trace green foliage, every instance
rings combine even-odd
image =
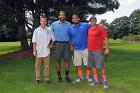
[[[138,10],[133,11],[130,16],[130,34],[132,34],[136,35],[140,34],[140,27],[139,29],[140,21],[140,9],[136,9]]]
[[[130,34],[135,35],[140,35],[140,9],[136,9],[138,10],[134,10],[129,17],[125,16],[118,18],[117,18],[109,24],[105,21],[103,20],[101,23],[104,25],[108,32],[110,38],[113,38],[115,40],[118,38],[122,39],[123,38],[125,39],[123,40],[127,40],[124,38],[127,38],[127,36],[132,35]],[[133,41],[137,41],[137,37],[136,36],[136,40]],[[126,37],[124,37],[125,35]]]
[[[11,25],[5,24],[7,25],[2,24],[1,26],[0,24],[0,42],[11,41],[15,41],[19,40],[19,34],[17,30],[14,25],[15,24],[9,24]]]
[[[130,35],[128,36],[123,36],[122,40],[124,41],[122,42],[140,42],[140,35]]]
[[[127,36],[129,33],[129,26],[130,22],[129,24],[129,18],[126,16],[122,16],[124,17],[116,18],[110,25],[109,36],[113,38],[114,39],[118,38],[122,38],[123,36]]]

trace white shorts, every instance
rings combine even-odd
[[[87,66],[88,60],[88,51],[89,50],[85,49],[80,51],[74,50],[74,65],[77,66],[82,66],[82,61],[84,64],[84,66]]]

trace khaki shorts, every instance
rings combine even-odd
[[[74,65],[77,66],[81,66],[83,61],[85,67],[86,65],[87,67],[88,59],[88,51],[89,50],[85,49],[80,51],[74,50]]]

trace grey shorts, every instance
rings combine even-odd
[[[62,57],[64,61],[68,61],[69,63],[70,55],[70,49],[69,42],[55,42],[55,54],[56,62],[57,62],[61,61]]]
[[[100,69],[104,67],[105,63],[104,59],[104,55],[103,51],[89,51],[88,58],[88,67],[92,68],[90,67],[97,67],[95,68]]]

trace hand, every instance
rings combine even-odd
[[[109,48],[108,50],[107,48],[104,52],[104,54],[108,55],[110,52]]]
[[[34,50],[33,54],[36,58],[37,55],[36,50],[35,52]]]
[[[72,46],[70,47],[71,51],[74,51],[74,47]]]
[[[52,45],[48,45],[49,50],[51,47],[52,49]]]

